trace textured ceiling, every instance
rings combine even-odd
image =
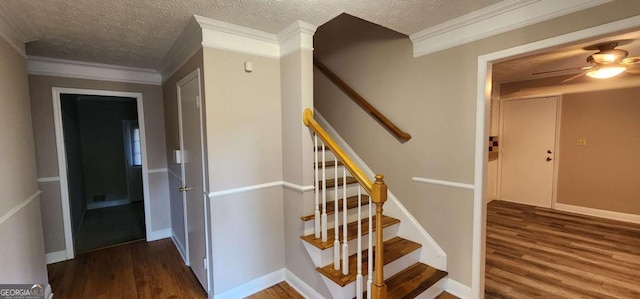
[[[610,41],[622,41],[617,49],[628,50],[628,57],[640,56],[640,31],[627,32],[608,36],[600,37],[554,49],[550,49],[538,54],[523,57],[494,64],[493,69],[493,81],[503,83],[530,80],[540,78],[555,76],[576,74],[582,72],[581,67],[589,66],[586,60],[588,56],[598,51],[596,50],[585,50],[584,48],[592,45]],[[557,70],[567,70],[537,75],[532,75],[533,73],[554,71]],[[635,68],[640,68],[640,66],[635,66]]]
[[[15,20],[31,41],[27,45],[27,54],[32,55],[149,68],[156,68],[165,54],[184,28],[192,15],[199,15],[276,34],[294,21],[299,20],[319,26],[341,13],[344,12],[408,35],[496,3],[501,0],[298,0],[192,0],[188,1],[158,0],[0,0],[0,8],[15,16]]]

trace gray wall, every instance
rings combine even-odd
[[[29,75],[29,88],[31,99],[31,110],[33,117],[33,128],[35,140],[38,177],[42,178],[58,176],[57,154],[55,140],[52,99],[52,87],[59,87],[130,92],[138,92],[143,94],[144,110],[144,119],[146,130],[147,152],[147,163],[150,170],[157,170],[149,174],[150,203],[151,217],[151,231],[159,231],[170,228],[170,221],[168,187],[168,173],[162,170],[167,167],[164,125],[164,115],[161,86],[113,82],[35,75]],[[42,192],[42,218],[44,226],[46,253],[65,250],[64,233],[62,229],[62,209],[60,199],[59,181],[41,183]]]
[[[26,60],[2,38],[0,38],[0,140],[4,140],[0,151],[0,160],[3,164],[0,168],[0,187],[3,191],[0,200],[0,220],[0,243],[0,284],[17,283],[49,283],[45,262],[44,245],[36,171],[34,144],[27,79]]]
[[[69,189],[68,188],[71,213],[72,230],[74,234],[78,233],[82,220],[87,209],[87,204],[85,196],[85,185],[83,176],[82,151],[81,140],[80,119],[78,110],[77,97],[73,95],[61,95],[61,106],[64,136],[65,138],[65,146],[67,158],[67,173]]]
[[[209,189],[214,192],[282,180],[282,145],[280,67],[280,60],[208,48],[203,48],[204,62],[206,129],[209,181]],[[282,187],[211,198],[214,294],[218,294],[284,267],[284,232]],[[254,71],[246,74],[243,66],[245,61],[253,61]]]
[[[400,143],[319,73],[315,72],[315,105],[335,128],[374,171],[383,173],[390,189],[435,239],[447,253],[450,277],[466,285],[471,285],[472,215],[473,195],[470,191],[413,183],[410,178],[417,176],[473,184],[475,124],[478,56],[640,14],[640,1],[620,0],[614,2],[449,49],[417,58],[412,58],[412,44],[406,37],[377,29],[354,20],[343,20],[342,26],[335,22],[320,28],[315,36],[316,53],[322,61],[401,128],[412,135],[413,139],[404,144]]]

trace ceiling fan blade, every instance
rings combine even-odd
[[[563,83],[569,82],[585,75],[589,72],[593,70],[592,69],[588,69],[576,75],[566,79],[560,82]]]
[[[634,74],[640,75],[640,69],[632,69],[628,68],[625,72],[629,73]]]
[[[630,57],[623,59],[621,63],[624,64],[628,65],[632,65],[639,64],[640,62],[640,56],[635,56],[637,57]]]
[[[584,67],[579,67],[563,69],[553,70],[549,71],[545,71],[533,73],[531,75],[535,76],[536,75],[546,74],[551,73],[568,71],[573,70],[583,70],[593,68],[590,66],[586,66]]]

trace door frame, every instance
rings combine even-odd
[[[499,110],[499,123],[498,125],[499,129],[500,143],[504,142],[503,136],[504,124],[504,107],[503,102],[512,101],[525,100],[554,97],[556,98],[556,118],[554,142],[554,150],[553,148],[554,161],[552,177],[552,187],[551,208],[555,208],[557,193],[557,189],[558,169],[560,153],[560,148],[559,144],[560,140],[561,114],[562,104],[562,93],[553,93],[551,94],[533,95],[520,97],[502,98],[499,99],[500,103]],[[497,164],[496,196],[497,199],[502,200],[501,190],[502,184],[502,152],[503,148],[499,147],[500,149]]]
[[[150,208],[148,168],[147,157],[146,132],[145,127],[143,103],[143,93],[87,89],[56,87],[52,87],[52,95],[54,126],[59,174],[59,178],[63,218],[63,223],[65,239],[65,247],[66,259],[73,259],[75,255],[75,251],[71,221],[71,215],[69,197],[69,192],[67,174],[67,163],[63,129],[61,103],[60,94],[70,94],[89,95],[136,98],[138,120],[140,132],[141,142],[142,173],[143,183],[143,196],[145,219],[145,227],[147,241],[151,233],[151,212]]]
[[[475,137],[473,221],[472,238],[472,253],[471,294],[472,298],[484,298],[485,263],[486,219],[486,205],[484,205],[484,193],[487,182],[487,156],[485,152],[487,149],[489,128],[487,111],[490,111],[492,82],[492,64],[509,59],[531,54],[551,48],[569,44],[600,36],[637,28],[640,23],[640,15],[572,32],[494,52],[478,56],[477,80],[476,89],[476,114]]]
[[[213,295],[212,288],[213,284],[212,279],[212,268],[213,264],[210,240],[210,235],[211,231],[210,226],[211,221],[210,204],[208,194],[208,180],[206,168],[207,164],[207,160],[204,131],[204,103],[202,95],[202,80],[200,68],[197,68],[179,80],[176,84],[178,115],[178,130],[180,146],[180,153],[183,162],[184,160],[184,140],[183,131],[181,90],[183,86],[195,79],[198,83],[198,98],[197,102],[200,106],[199,120],[200,128],[201,153],[202,169],[203,199],[205,227],[205,240],[206,248],[205,248],[207,263],[206,267],[207,275],[207,292],[211,298]],[[186,265],[190,266],[191,262],[189,253],[190,249],[188,230],[189,230],[187,208],[186,193],[182,193],[185,243],[186,251],[184,257]],[[182,185],[185,186],[185,170],[184,163],[180,163]]]

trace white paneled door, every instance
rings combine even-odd
[[[552,208],[554,181],[554,166],[556,155],[556,134],[558,103],[558,97],[543,97],[538,98],[511,100],[503,100],[502,105],[502,127],[500,139],[501,167],[500,196],[502,200],[549,208]]]
[[[201,103],[200,82],[199,69],[184,78],[177,84],[180,134],[182,162],[182,172],[183,184],[180,189],[182,193],[185,206],[187,246],[189,264],[192,270],[205,290],[208,290],[206,231],[205,201],[206,197],[204,178],[204,169]]]

